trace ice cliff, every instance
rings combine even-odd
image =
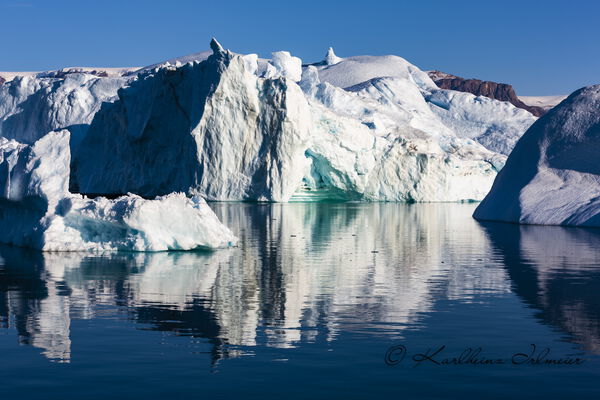
[[[49,132],[30,146],[0,137],[0,238],[0,242],[50,251],[105,251],[122,250],[141,251],[186,250],[201,248],[215,248],[229,246],[236,240],[230,230],[220,223],[217,217],[203,200],[197,197],[189,198],[182,194],[175,193],[152,200],[146,200],[133,194],[112,200],[104,198],[90,199],[80,195],[71,194],[68,190],[70,166],[69,131]]]
[[[120,90],[114,103],[106,104],[97,112],[75,157],[78,188],[83,193],[119,194],[131,192],[150,197],[180,191],[203,196],[210,200],[282,201],[328,199],[402,201],[446,201],[479,200],[487,193],[498,170],[502,167],[510,141],[520,134],[535,120],[533,116],[508,104],[461,93],[439,90],[426,73],[397,56],[338,58],[331,49],[324,62],[302,68],[300,60],[286,52],[278,52],[264,65],[255,55],[243,56],[228,52],[213,40],[213,54],[201,61],[193,61],[181,66],[163,65],[141,73],[136,80]]]
[[[474,213],[475,219],[501,221],[528,224],[593,226],[600,227],[600,127],[600,84],[578,90],[538,120],[523,136],[516,145],[505,166],[496,179],[490,192]]]
[[[302,90],[292,81],[285,78],[262,79],[248,71],[248,59],[214,46],[215,53],[200,63],[189,63],[180,67],[164,67],[141,75],[128,87],[119,91],[119,100],[104,107],[96,115],[82,144],[76,160],[80,190],[84,193],[123,193],[132,192],[146,196],[164,195],[175,191],[192,192],[212,200],[252,200],[285,201],[293,194],[302,178],[307,160],[304,153],[307,147],[311,117]]]

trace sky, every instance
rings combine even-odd
[[[206,50],[212,36],[216,37],[224,47],[239,53],[253,53],[268,58],[273,51],[286,50],[308,62],[321,61],[329,46],[333,46],[338,56],[395,54],[425,70],[436,69],[467,78],[475,78],[513,84],[519,95],[544,95],[567,94],[581,87],[600,82],[600,1],[586,0],[554,1],[510,0],[448,1],[434,0],[290,1],[114,0],[0,0],[0,71],[37,71],[72,66],[116,67],[148,65],[175,57]]]

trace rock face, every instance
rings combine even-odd
[[[0,138],[0,231],[0,242],[49,251],[115,251],[119,250],[140,251],[187,250],[201,248],[216,248],[231,245],[235,240],[231,231],[219,222],[218,218],[201,198],[188,198],[182,194],[172,194],[152,200],[147,200],[135,195],[124,196],[114,200],[103,198],[90,199],[68,192],[70,168],[69,132],[64,130],[59,132],[50,132],[32,145],[26,145]]]
[[[526,110],[538,117],[543,115],[547,110],[541,107],[527,105],[518,98],[512,86],[508,84],[498,83],[490,81],[483,81],[476,79],[467,79],[438,71],[428,71],[429,75],[440,88],[471,93],[480,96],[488,97],[492,99],[509,102],[516,107]]]
[[[476,210],[473,216],[478,219],[530,224],[587,226],[600,227],[600,128],[600,84],[578,90],[536,122],[520,139],[507,161],[505,168],[499,173],[490,192]]]
[[[4,83],[5,83],[5,79],[1,77],[0,78],[0,85]]]

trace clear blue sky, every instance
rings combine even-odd
[[[437,69],[463,76],[512,83],[520,95],[567,94],[580,87],[600,82],[600,1],[585,0],[539,1],[520,0],[436,1],[321,0],[279,1],[105,0],[0,0],[0,70],[13,71],[54,69],[67,66],[140,66],[207,49],[211,36],[215,36],[227,48],[240,53],[256,53],[267,58],[272,51],[287,50],[307,61],[320,60],[331,44],[339,56],[366,54],[380,55],[391,54],[400,55],[423,69]]]

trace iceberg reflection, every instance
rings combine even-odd
[[[213,360],[239,354],[238,346],[294,347],[321,337],[332,342],[341,331],[364,332],[401,337],[404,329],[421,327],[423,314],[431,311],[438,299],[472,301],[478,294],[507,293],[511,288],[502,265],[486,267],[481,255],[490,253],[490,243],[480,226],[469,218],[474,206],[457,204],[427,204],[415,205],[376,203],[338,204],[299,203],[291,204],[218,204],[211,204],[218,216],[240,239],[239,247],[212,253],[124,253],[101,256],[78,254],[41,253],[10,247],[0,247],[0,322],[16,328],[21,342],[40,348],[49,359],[69,362],[71,354],[70,320],[95,318],[99,304],[125,309],[127,317],[150,329],[206,339],[212,346]]]
[[[515,291],[530,307],[539,310],[538,317],[546,324],[558,327],[570,335],[570,341],[581,344],[585,349],[600,355],[600,274],[600,230],[579,228],[553,226],[517,225],[503,223],[481,222],[496,251],[502,256]]]

